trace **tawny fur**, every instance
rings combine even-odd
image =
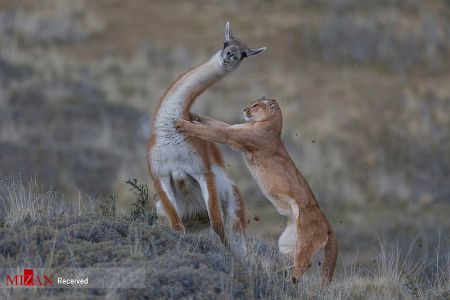
[[[211,142],[227,144],[241,151],[248,167],[264,194],[276,208],[280,214],[287,216],[288,220],[287,225],[279,240],[279,248],[282,253],[292,256],[294,261],[294,266],[292,277],[294,281],[298,280],[311,265],[311,258],[320,249],[325,248],[325,256],[322,271],[322,281],[325,286],[330,282],[335,268],[338,249],[336,237],[332,227],[322,212],[308,184],[295,165],[281,141],[282,119],[281,111],[275,100],[260,99],[244,110],[245,124],[229,125],[225,123],[208,119],[199,124],[183,120],[177,122],[176,127],[180,132],[190,136],[195,136]]]
[[[197,219],[202,220],[209,219],[212,229],[217,233],[224,244],[228,244],[227,236],[232,227],[244,235],[246,226],[244,205],[239,190],[225,172],[223,160],[217,145],[195,137],[188,137],[177,132],[174,127],[174,122],[180,118],[190,120],[192,116],[190,109],[197,97],[211,85],[238,67],[243,58],[260,52],[264,49],[251,49],[231,35],[229,24],[226,24],[224,48],[218,52],[206,62],[184,74],[171,85],[162,97],[154,115],[152,135],[148,145],[148,159],[149,171],[160,199],[157,205],[158,212],[165,215],[174,230],[185,231],[184,223]]]

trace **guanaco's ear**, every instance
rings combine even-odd
[[[225,27],[225,38],[224,42],[226,43],[227,42],[231,39],[232,39],[232,35],[231,30],[230,23],[231,22],[227,21]]]
[[[260,48],[250,49],[248,52],[248,56],[252,56],[260,53],[264,51],[265,49],[266,51],[266,47],[264,47]]]

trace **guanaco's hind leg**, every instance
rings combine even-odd
[[[205,175],[193,175],[193,176],[200,186],[204,200],[205,201],[211,225],[213,229],[218,235],[225,246],[228,246],[228,242],[226,238],[222,211],[220,206],[219,199],[217,191],[215,184],[214,176],[210,173]]]
[[[233,228],[235,232],[240,231],[246,238],[247,221],[245,212],[245,208],[240,191],[234,184],[233,187],[233,194],[236,200],[236,205],[238,205],[238,208],[236,212],[237,216],[236,215],[237,219],[236,222],[233,227],[235,228]]]
[[[247,236],[246,232],[247,226],[247,221],[245,213],[245,209],[244,205],[239,189],[233,184],[233,195],[236,202],[237,208],[235,213],[237,218],[229,218],[234,219],[234,223],[232,227],[233,231],[231,236],[233,239],[233,246],[237,251],[238,255],[245,256],[247,253]]]
[[[176,204],[176,199],[173,193],[170,183],[170,180],[167,176],[166,178],[156,179],[154,180],[155,188],[159,196],[170,225],[173,230],[185,232],[185,229],[176,207],[175,202]]]

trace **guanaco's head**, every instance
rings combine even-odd
[[[266,49],[265,47],[253,49],[248,47],[246,44],[239,40],[234,37],[231,32],[230,24],[231,23],[227,22],[225,28],[225,34],[224,47],[220,54],[221,59],[221,63],[223,67],[226,71],[232,71],[238,67],[240,63],[244,58],[252,56],[262,52]]]
[[[281,110],[278,104],[275,99],[261,98],[263,99],[258,100],[254,102],[249,106],[243,110],[244,117],[246,122],[260,122],[265,121],[276,118],[276,119],[281,121]]]

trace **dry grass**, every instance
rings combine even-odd
[[[95,283],[95,277],[100,275],[88,269],[115,270],[106,288],[102,285],[80,290],[66,289],[1,289],[3,297],[32,297],[44,298],[51,295],[56,298],[76,297],[110,297],[114,298],[133,297],[206,297],[258,299],[292,299],[305,298],[334,299],[383,299],[404,298],[419,299],[442,298],[449,295],[449,256],[442,256],[440,251],[419,257],[413,255],[414,240],[406,253],[392,242],[379,238],[379,247],[370,267],[359,268],[357,255],[347,261],[339,260],[334,280],[328,289],[321,289],[317,265],[313,267],[298,285],[288,281],[290,268],[287,262],[274,247],[257,237],[251,237],[248,241],[248,255],[240,257],[223,248],[217,238],[210,234],[190,235],[179,235],[157,223],[150,225],[129,219],[99,215],[96,209],[80,211],[68,210],[63,213],[54,213],[55,197],[50,193],[35,193],[34,183],[27,187],[17,182],[10,190],[0,213],[4,217],[0,231],[0,267],[19,270],[23,267],[45,268],[59,274],[77,269],[79,274],[90,274],[90,280]],[[40,209],[40,214],[19,213],[9,208],[14,201],[17,207],[32,207]],[[89,207],[89,201],[84,206]]]
[[[12,177],[1,180],[0,184],[0,223],[4,226],[13,226],[25,220],[34,220],[40,218],[45,218],[50,216],[56,214],[60,205],[60,195],[51,191],[44,192],[35,179],[29,182],[28,185],[24,185],[20,177]]]

